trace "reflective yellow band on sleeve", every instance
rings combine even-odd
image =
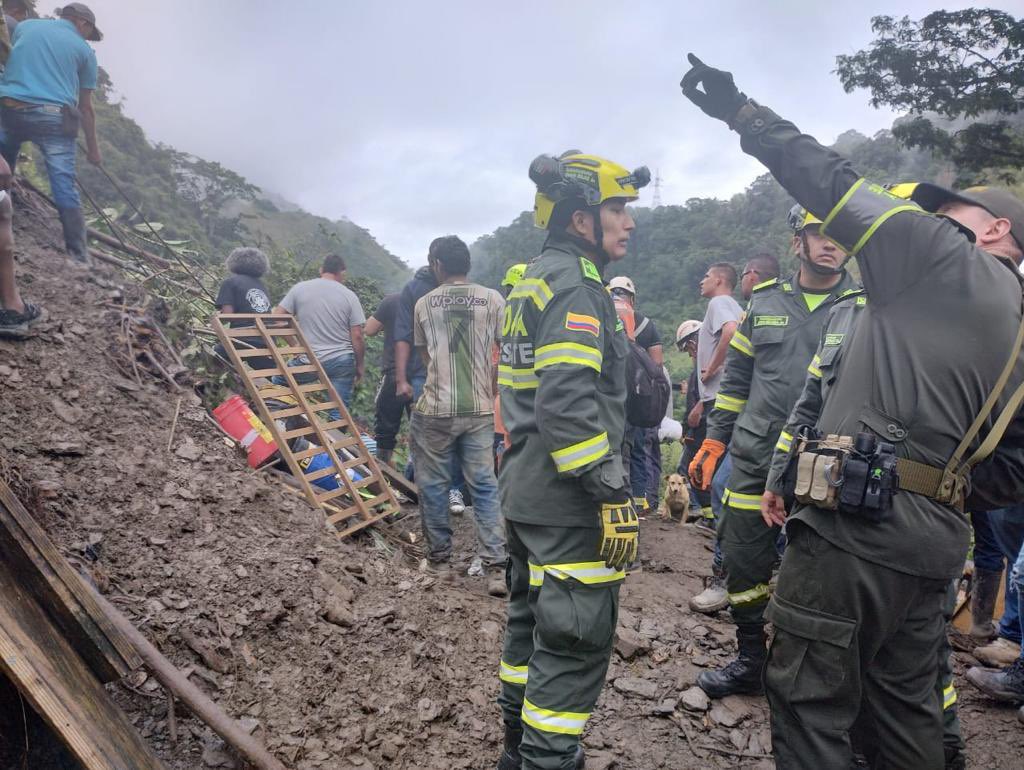
[[[572,342],[561,342],[542,346],[535,351],[534,366],[534,371],[558,364],[564,364],[588,367],[600,373],[604,356],[599,348]]]
[[[507,365],[501,364],[498,368],[498,384],[507,387],[518,390],[523,390],[536,389],[540,381],[532,369],[517,368]]]
[[[553,293],[547,283],[543,279],[537,278],[532,278],[521,280],[510,294],[508,299],[527,299],[532,301],[542,312],[553,297]]]
[[[625,570],[607,567],[604,561],[594,561],[590,562],[537,565],[529,562],[530,578],[530,586],[541,586],[545,574],[560,580],[571,578],[588,585],[595,585],[619,582],[625,579]]]
[[[821,227],[821,233],[843,247],[850,256],[855,256],[886,221],[897,213],[908,212],[928,215],[918,205],[894,195],[879,185],[867,182],[862,177],[851,187],[826,217]]]
[[[539,708],[528,700],[524,699],[521,715],[522,721],[537,730],[544,732],[568,735],[581,735],[590,716],[590,713],[562,712]]]
[[[516,666],[510,665],[501,659],[499,669],[499,679],[504,682],[519,685],[526,685],[528,680],[528,665]]]
[[[559,473],[565,473],[587,465],[601,458],[610,452],[610,447],[607,432],[602,433],[578,443],[551,453],[551,456]]]
[[[770,597],[771,590],[768,584],[759,584],[752,588],[741,592],[728,594],[728,600],[731,606],[748,606],[768,601]]]
[[[722,498],[722,503],[736,509],[760,511],[761,494],[748,494],[738,493],[726,488]]]
[[[816,354],[809,365],[807,371],[814,377],[820,379],[822,376],[822,372],[819,366],[821,362],[820,356]]]
[[[714,408],[740,413],[743,409],[748,400],[744,399],[739,399],[720,392],[716,398]]]
[[[788,453],[791,448],[793,436],[782,430],[779,440],[776,445],[776,450]]]
[[[748,338],[740,332],[736,330],[730,342],[730,346],[742,353],[753,358],[754,354],[754,349],[752,344]]]
[[[952,683],[943,689],[943,710],[947,710],[957,702],[958,697],[954,686]]]

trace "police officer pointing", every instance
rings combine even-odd
[[[847,161],[737,90],[731,74],[707,66],[691,54],[692,68],[682,81],[683,93],[709,115],[724,121],[740,135],[742,149],[763,162],[786,190],[823,222],[821,231],[858,259],[868,301],[852,338],[844,342],[841,374],[825,397],[817,431],[857,447],[841,455],[844,469],[868,467],[859,498],[848,474],[840,483],[839,502],[799,505],[787,523],[788,544],[776,590],[765,615],[776,627],[764,678],[772,715],[773,750],[779,768],[848,767],[851,761],[850,733],[862,709],[869,714],[882,767],[943,768],[941,702],[935,683],[946,587],[961,569],[971,533],[962,511],[971,486],[970,467],[991,449],[991,430],[1023,378],[1019,361],[1022,337],[1021,288],[1015,262],[1021,258],[1022,242],[1011,233],[1020,203],[986,206],[981,196],[945,193],[927,207],[942,209],[942,218],[861,178]],[[1024,486],[1018,429],[1014,426],[985,466],[986,490],[978,482],[967,503],[1022,497]],[[881,485],[895,485],[894,497],[876,494]],[[884,459],[886,453],[897,458],[897,474]]]

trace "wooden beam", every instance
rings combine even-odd
[[[0,559],[16,571],[24,588],[45,610],[101,682],[118,680],[141,665],[142,661],[131,644],[111,623],[80,576],[63,557],[37,523],[6,484],[0,481]]]

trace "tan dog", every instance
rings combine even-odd
[[[682,475],[673,473],[666,477],[667,482],[664,496],[658,510],[658,516],[664,521],[671,521],[677,516],[680,523],[685,522],[690,503],[689,490]]]

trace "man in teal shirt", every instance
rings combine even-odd
[[[77,261],[87,264],[86,229],[75,179],[76,140],[80,123],[84,130],[89,161],[98,166],[102,160],[96,136],[92,94],[97,85],[97,62],[95,53],[86,41],[102,40],[93,12],[83,3],[70,3],[61,10],[59,19],[30,19],[19,24],[12,38],[12,48],[0,86],[0,151],[13,171],[22,142],[31,141],[38,146],[45,160],[53,197],[59,212],[68,254]]]

